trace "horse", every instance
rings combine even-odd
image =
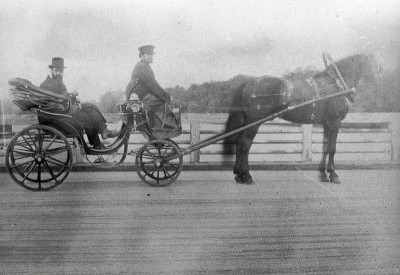
[[[247,79],[233,92],[231,106],[224,130],[228,132],[249,124],[280,111],[313,98],[325,96],[345,89],[358,88],[359,84],[376,86],[375,69],[372,56],[364,54],[354,54],[329,65],[326,62],[326,69],[322,71],[314,71],[311,78],[301,77],[295,74],[290,77],[261,76]],[[337,138],[341,122],[346,116],[355,98],[351,95],[336,97],[321,101],[311,105],[307,105],[282,114],[280,118],[297,124],[323,124],[323,151],[321,160],[318,166],[320,182],[340,183],[339,175],[335,172],[334,158]],[[246,184],[253,184],[254,182],[249,172],[248,156],[250,148],[260,126],[258,125],[247,129],[229,137],[224,142],[224,153],[235,152],[236,158],[233,170],[236,182]],[[338,77],[333,75],[335,68],[340,72],[342,82],[338,84]],[[326,160],[328,155],[329,157],[327,167]],[[345,87],[338,88],[344,84]]]

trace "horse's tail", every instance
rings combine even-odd
[[[229,112],[228,118],[225,125],[225,133],[230,132],[244,125],[245,114],[243,108],[243,99],[242,94],[244,89],[248,82],[244,82],[233,92],[233,96],[231,104],[231,109]],[[236,140],[239,134],[237,133],[226,138],[223,143],[223,154],[230,154],[234,153]]]

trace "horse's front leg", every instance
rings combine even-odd
[[[254,138],[257,131],[257,129],[248,131],[245,131],[240,134],[237,141],[236,150],[236,161],[234,169],[235,177],[236,182],[244,184],[255,184],[249,172],[249,164],[248,159],[250,148],[252,144]]]
[[[339,177],[335,171],[334,158],[334,156],[336,152],[336,148],[337,138],[341,122],[342,121],[338,120],[332,123],[329,133],[328,144],[328,148],[329,156],[327,170],[330,174],[329,178],[331,183],[341,183]]]
[[[319,180],[322,182],[328,182],[330,181],[325,171],[326,169],[326,159],[328,154],[324,152],[323,151],[322,156],[319,166],[318,170],[319,172]]]

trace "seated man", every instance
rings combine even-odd
[[[85,130],[89,143],[96,149],[101,149],[103,146],[100,140],[99,135],[100,133],[103,139],[112,138],[118,136],[119,132],[107,130],[106,120],[96,105],[88,103],[79,104],[79,103],[76,99],[77,93],[68,93],[66,87],[63,82],[64,62],[62,58],[56,57],[52,59],[52,64],[48,66],[51,70],[51,73],[40,86],[40,88],[54,92],[54,93],[67,95],[71,97],[73,103],[68,114],[75,118],[82,126]]]
[[[179,126],[173,113],[168,105],[171,100],[170,95],[163,90],[157,82],[153,71],[149,64],[153,62],[154,46],[150,45],[146,45],[139,48],[139,54],[140,60],[133,69],[131,80],[127,86],[126,91],[126,98],[128,101],[132,93],[136,93],[140,100],[144,102],[144,107],[149,118],[149,123],[153,133],[158,132],[159,134],[156,138],[170,138],[178,136],[181,132],[181,128]]]

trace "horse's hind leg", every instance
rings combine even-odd
[[[237,140],[236,153],[236,162],[234,168],[235,178],[236,182],[244,184],[255,184],[249,172],[249,164],[248,159],[250,148],[252,144],[254,138],[257,132],[258,127],[255,128],[252,128],[242,132],[239,136]]]
[[[336,145],[338,133],[341,124],[340,120],[333,121],[327,122],[323,124],[323,152],[321,161],[318,169],[320,173],[319,178],[321,182],[325,182],[340,183],[339,177],[335,171],[334,161],[334,157],[336,150]],[[327,156],[329,156],[327,168],[325,165]],[[330,174],[328,179],[327,173],[326,174],[325,170]]]
[[[324,124],[323,125],[323,148],[322,157],[318,167],[319,175],[319,180],[322,182],[329,182],[329,179],[325,171],[326,169],[326,159],[329,152],[328,151],[328,143],[329,139],[328,134],[329,133],[328,126]]]

